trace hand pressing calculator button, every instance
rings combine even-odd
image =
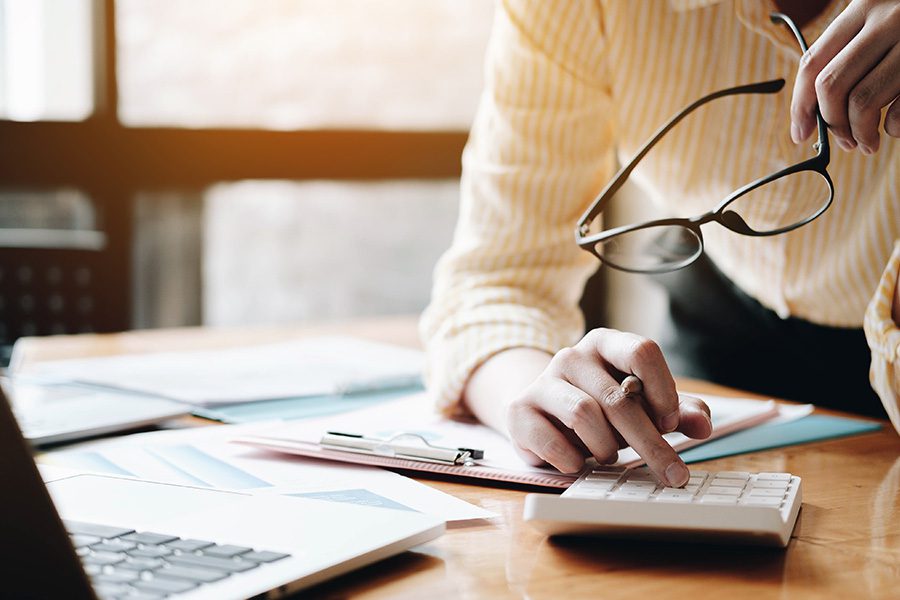
[[[550,535],[594,535],[614,537],[647,538],[779,546],[787,546],[801,506],[801,479],[788,473],[754,473],[731,471],[712,472],[693,471],[685,488],[669,488],[660,483],[646,467],[627,469],[612,467],[599,467],[584,474],[561,495],[528,494],[525,505],[525,520]]]

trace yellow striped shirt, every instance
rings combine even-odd
[[[780,94],[744,96],[712,102],[671,131],[644,159],[633,174],[667,215],[692,216],[708,211],[733,190],[751,181],[814,155],[809,143],[796,146],[789,139],[791,89],[801,50],[786,29],[769,21],[772,0],[508,0],[498,3],[487,59],[485,88],[464,157],[459,221],[452,246],[436,267],[432,301],[420,323],[428,354],[426,377],[444,411],[454,412],[471,371],[495,353],[513,347],[534,347],[553,353],[581,338],[584,322],[577,305],[585,280],[597,268],[597,261],[574,245],[574,223],[612,174],[617,160],[626,162],[657,128],[686,105],[714,90],[783,76],[789,82]],[[872,353],[871,381],[900,431],[900,333],[890,317],[890,300],[900,261],[900,140],[884,136],[880,152],[870,157],[833,149],[829,172],[835,184],[835,200],[824,216],[789,234],[763,238],[741,236],[715,225],[704,226],[705,249],[719,268],[745,291],[782,316],[792,315],[830,326],[865,326]],[[803,31],[812,43],[848,3],[835,1]]]

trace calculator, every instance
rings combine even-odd
[[[562,495],[530,494],[526,497],[524,520],[549,535],[589,535],[774,546],[787,547],[801,506],[801,478],[789,473],[724,471],[712,472],[691,469],[689,482],[682,488],[668,487],[660,483],[647,467],[626,469],[601,465],[586,471]]]

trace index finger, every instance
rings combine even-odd
[[[808,138],[815,128],[816,107],[820,104],[816,87],[817,78],[822,71],[843,48],[862,30],[864,19],[859,17],[857,8],[851,5],[835,19],[801,57],[800,64],[794,84],[791,106],[791,117],[792,123],[791,134],[793,142],[798,143]],[[851,145],[853,139],[845,122],[833,123],[829,121],[829,126],[841,128],[840,132],[833,129],[839,140]]]
[[[639,378],[643,385],[643,395],[652,413],[653,419],[659,431],[668,432],[673,431],[679,424],[679,400],[674,379],[670,371],[659,346],[651,340],[631,333],[603,329],[592,332],[585,336],[579,344],[589,344],[600,358],[619,371],[626,374],[633,374]]]
[[[645,461],[658,478],[669,486],[678,487],[683,486],[689,479],[689,471],[682,460],[671,446],[656,429],[641,405],[634,396],[619,390],[618,394],[608,396],[601,404],[607,418],[625,440]]]

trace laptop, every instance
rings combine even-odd
[[[41,381],[18,377],[13,378],[3,377],[0,381],[0,385],[10,401],[20,429],[27,440],[33,445],[47,445],[146,427],[191,413],[191,406],[170,400],[143,395],[128,394],[113,390],[100,389],[69,382]]]
[[[129,599],[175,598],[188,600],[263,597],[280,597],[434,539],[444,533],[444,521],[416,512],[302,498],[238,493],[109,476],[78,474],[37,468],[6,399],[0,389],[0,473],[3,483],[0,493],[0,598]]]

